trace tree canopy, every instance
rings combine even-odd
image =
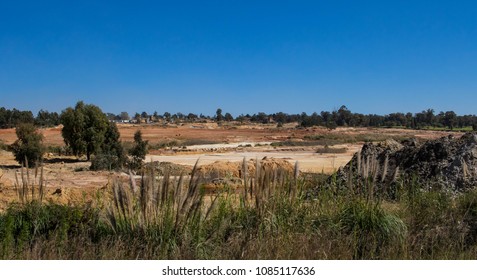
[[[106,133],[109,126],[109,122],[106,115],[102,112],[100,108],[94,105],[89,104],[85,104],[81,101],[79,101],[74,108],[69,107],[63,111],[60,117],[61,124],[63,124],[62,135],[66,145],[72,149],[74,155],[79,156],[86,154],[88,160],[90,160],[91,155],[100,152],[102,144],[105,140]]]
[[[141,168],[143,161],[145,158],[148,151],[148,141],[143,140],[142,137],[142,132],[139,130],[137,130],[134,135],[134,145],[129,151],[129,153],[132,157],[129,164],[131,169],[137,169]]]
[[[25,167],[27,161],[29,166],[34,166],[41,161],[44,151],[43,144],[42,146],[43,135],[37,131],[33,124],[29,123],[21,124],[16,128],[16,134],[18,139],[12,145],[12,150],[16,160]]]

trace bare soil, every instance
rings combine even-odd
[[[273,147],[269,143],[291,140],[291,141],[304,141],[307,136],[325,135],[339,138],[360,135],[381,135],[385,137],[399,136],[410,137],[417,137],[423,139],[435,139],[451,134],[459,137],[461,133],[426,131],[419,131],[400,129],[340,128],[332,131],[320,127],[305,129],[295,128],[296,124],[288,124],[281,128],[276,128],[276,125],[241,125],[237,123],[233,123],[220,126],[214,123],[198,123],[200,124],[168,125],[118,125],[122,141],[132,142],[134,133],[139,129],[143,132],[143,139],[149,140],[151,144],[174,140],[204,143],[217,143],[175,148],[169,148],[151,151],[145,161],[157,161],[183,165],[188,168],[192,167],[199,159],[199,165],[212,165],[217,162],[221,162],[226,165],[237,166],[245,158],[249,160],[268,158],[287,161],[292,165],[297,161],[301,172],[323,172],[328,174],[347,164],[354,154],[361,148],[363,143],[359,142],[332,146],[336,148],[346,148],[346,153],[316,153],[317,149],[324,146],[287,146]],[[60,156],[49,154],[45,160],[44,169],[44,175],[46,182],[46,200],[64,203],[83,203],[93,201],[102,196],[109,188],[113,179],[118,176],[126,179],[128,175],[124,173],[100,171],[89,171],[89,162],[79,161],[73,157]],[[15,185],[19,172],[20,167],[10,152],[0,150],[0,210],[5,208],[8,203],[16,199]],[[44,144],[48,146],[64,146],[61,127],[41,129],[44,139]],[[0,129],[0,140],[7,144],[11,144],[16,140],[15,129]]]
[[[246,125],[234,124],[219,126],[214,123],[198,124],[168,125],[163,126],[155,124],[146,125],[118,124],[118,128],[120,132],[122,141],[133,142],[134,133],[138,130],[142,131],[143,138],[151,143],[156,143],[165,140],[195,140],[208,141],[220,143],[235,143],[251,141],[254,142],[274,142],[295,139],[304,139],[305,136],[316,135],[357,135],[374,134],[392,136],[401,136],[403,135],[425,139],[436,139],[451,134],[460,137],[463,133],[440,131],[412,130],[402,129],[360,128],[338,128],[334,130],[318,127],[303,129],[298,129],[294,127],[298,124],[288,124],[281,128],[276,128],[276,125]],[[44,145],[50,145],[63,146],[64,144],[61,134],[62,126],[52,128],[44,128],[39,130],[44,136]],[[0,129],[0,139],[6,144],[12,144],[17,138],[15,133],[15,129]]]

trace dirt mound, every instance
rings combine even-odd
[[[427,186],[439,186],[455,191],[459,191],[477,186],[477,133],[468,133],[459,138],[454,138],[452,135],[420,144],[414,139],[407,140],[399,143],[391,139],[378,144],[368,143],[364,144],[361,151],[355,154],[350,162],[337,172],[336,179],[346,182],[353,178],[359,178],[372,179],[376,186],[386,186],[392,184],[401,176],[412,176]]]
[[[235,177],[239,177],[241,173],[241,164],[238,162],[218,161],[214,161],[216,162],[209,164],[200,166],[196,169],[198,173],[204,176],[209,176],[213,178]]]
[[[192,169],[191,167],[172,163],[170,162],[161,162],[155,161],[151,163],[147,163],[148,167],[153,166],[155,171],[159,176],[163,176],[167,173],[172,176],[174,176],[187,175],[191,173]]]
[[[293,165],[289,162],[287,160],[283,159],[272,158],[264,157],[260,162],[260,163],[262,170],[278,170],[283,171],[287,173],[292,173],[294,169]],[[254,160],[252,162],[256,163]]]
[[[216,161],[215,163],[199,166],[197,170],[202,175],[213,178],[223,178],[230,177],[241,178],[243,175],[243,162],[230,162]],[[285,159],[281,159],[264,157],[263,159],[259,161],[259,165],[262,170],[280,170],[292,174],[294,169],[293,165],[286,160]],[[256,168],[257,164],[255,159],[251,159],[246,162],[247,168],[247,174],[251,177],[255,176],[256,172]]]

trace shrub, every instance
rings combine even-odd
[[[91,160],[91,164],[90,169],[93,170],[116,170],[120,168],[119,160],[117,156],[116,155],[108,154],[99,154],[94,156]]]
[[[322,148],[318,148],[316,151],[316,153],[324,154],[333,153],[331,154],[346,153],[347,151],[347,149],[343,147],[344,148],[336,148],[330,147],[327,145],[326,145]]]
[[[339,223],[345,233],[351,236],[351,247],[355,250],[353,259],[372,259],[381,257],[381,251],[392,245],[403,243],[407,234],[407,228],[403,221],[396,216],[386,213],[380,205],[378,204],[362,200],[355,199],[344,204],[344,207],[339,215]]]
[[[61,252],[68,252],[68,246],[66,245],[69,239],[75,236],[89,235],[94,239],[99,221],[99,212],[90,208],[82,208],[78,207],[54,204],[41,204],[37,202],[33,202],[20,207],[11,207],[5,212],[0,215],[0,256],[5,259],[18,258],[21,253],[28,252],[36,247],[42,246],[45,241],[53,241],[54,247],[49,249]],[[57,257],[63,255],[60,253]]]
[[[27,163],[31,166],[35,166],[42,158],[44,152],[44,148],[42,144],[43,135],[38,132],[32,124],[26,123],[28,124],[22,124],[17,127],[16,132],[18,139],[11,147],[16,160],[22,165],[25,166]]]
[[[123,167],[125,163],[126,159],[123,146],[119,140],[120,135],[115,123],[109,123],[108,128],[105,134],[105,139],[101,146],[101,152],[94,156],[91,162],[90,170],[117,170]]]
[[[143,164],[143,160],[144,160],[148,151],[148,141],[144,141],[142,138],[142,134],[140,130],[138,130],[134,135],[134,146],[129,151],[131,158],[129,162],[129,165],[130,169],[135,170],[142,168]]]
[[[0,150],[8,150],[9,148],[9,146],[4,143],[3,140],[0,140]]]

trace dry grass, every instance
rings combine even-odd
[[[17,193],[20,202],[23,204],[34,202],[42,202],[45,194],[45,184],[43,171],[43,167],[38,168],[38,163],[32,171],[28,165],[28,161],[26,161],[26,169],[22,166],[20,170],[20,180],[17,173],[15,173],[15,182],[14,187]],[[33,171],[33,174],[30,173]]]
[[[353,183],[347,186],[340,186],[335,182],[320,183],[314,194],[308,197],[308,190],[316,180],[275,169],[263,169],[260,161],[256,162],[254,175],[242,171],[243,189],[226,189],[211,197],[204,194],[202,180],[193,169],[191,177],[166,175],[159,177],[152,169],[146,171],[140,180],[114,181],[111,192],[112,200],[102,197],[103,202],[94,206],[72,206],[44,203],[25,198],[25,203],[12,205],[6,212],[0,215],[0,256],[5,259],[475,259],[477,250],[477,192],[473,191],[458,196],[435,190],[425,191],[412,180],[401,180],[394,199],[388,199],[370,186],[373,181],[383,180],[374,172],[377,168],[372,159],[361,159],[360,172],[369,175],[364,183],[353,177]],[[28,186],[21,194],[30,193],[32,188],[38,189],[38,184],[28,180]]]
[[[326,146],[322,147],[324,148],[318,148],[316,151],[316,153],[323,154],[340,154],[345,153],[348,151],[347,148],[338,148]]]

